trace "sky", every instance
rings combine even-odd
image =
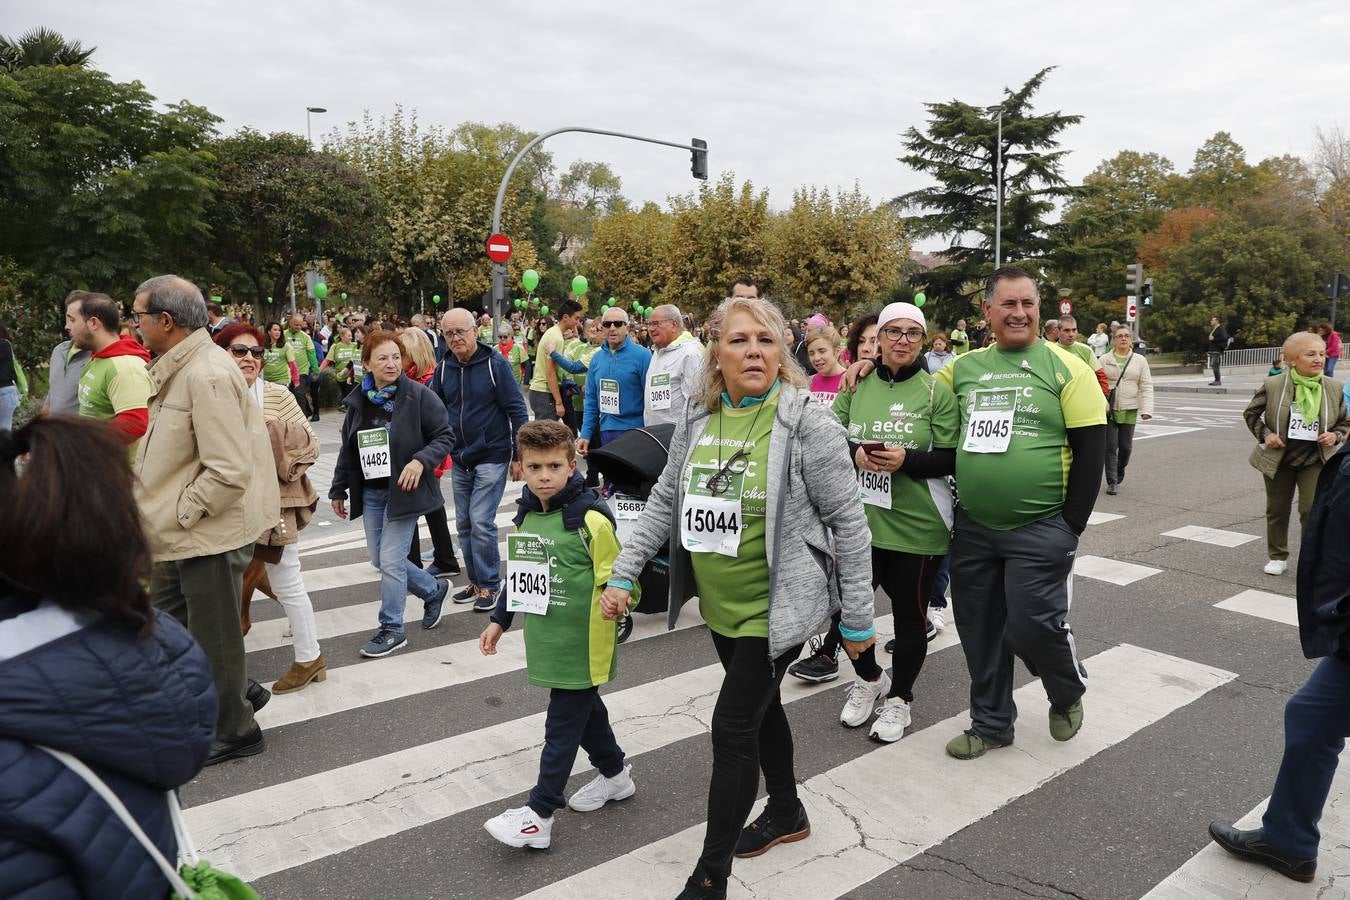
[[[697,136],[708,141],[713,178],[726,169],[769,190],[771,206],[784,208],[797,187],[860,188],[878,202],[925,185],[925,179],[897,161],[903,130],[926,122],[924,103],[954,99],[991,106],[1044,66],[1058,66],[1034,101],[1037,110],[1080,114],[1084,121],[1063,133],[1066,177],[1075,182],[1123,148],[1162,153],[1184,172],[1201,142],[1219,130],[1229,131],[1255,161],[1270,155],[1311,153],[1315,127],[1350,129],[1349,3],[1187,0],[1105,4],[1056,2],[929,4],[835,0],[612,2],[293,0],[214,2],[203,0],[0,0],[0,34],[15,35],[41,24],[98,49],[92,63],[121,81],[138,80],[162,102],[190,99],[222,117],[225,132],[241,127],[304,133],[306,106],[326,106],[328,114],[314,116],[314,139],[369,112],[378,118],[401,104],[428,125],[507,121],[536,132],[575,124],[682,142]],[[638,203],[694,190],[687,152],[600,136],[561,135],[545,143],[561,169],[576,158],[606,161],[622,179],[624,196]]]

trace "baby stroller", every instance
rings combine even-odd
[[[588,463],[598,469],[603,483],[613,486],[614,490],[608,501],[615,515],[619,541],[623,543],[631,531],[665,466],[674,424],[663,424],[627,431],[610,443],[589,452]],[[645,614],[666,613],[669,603],[669,543],[644,568],[639,579],[641,594],[639,602],[631,611]],[[619,643],[630,637],[633,626],[631,615],[626,615],[619,623]]]

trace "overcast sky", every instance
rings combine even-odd
[[[924,102],[955,98],[988,106],[1043,66],[1058,65],[1036,100],[1037,109],[1082,114],[1085,121],[1064,134],[1068,177],[1075,181],[1122,148],[1161,152],[1185,171],[1198,144],[1218,130],[1230,131],[1254,161],[1269,155],[1310,153],[1315,126],[1350,126],[1350,3],[1187,0],[1142,3],[915,3],[826,0],[631,2],[480,0],[436,3],[362,0],[128,0],[0,0],[0,32],[11,36],[41,24],[98,48],[93,63],[119,80],[140,79],[161,102],[188,98],[224,118],[224,128],[305,131],[305,106],[328,107],[314,122],[315,138],[369,111],[378,117],[401,102],[424,122],[509,121],[536,132],[566,125],[584,125],[682,141],[696,135],[709,141],[712,176],[726,169],[769,189],[772,205],[783,208],[798,185],[860,187],[878,201],[920,186],[923,180],[898,162],[900,132],[925,120]],[[548,142],[560,166],[577,157],[608,161],[622,179],[626,196],[639,202],[693,189],[687,152],[601,137],[572,134]]]

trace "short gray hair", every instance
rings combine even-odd
[[[661,304],[652,311],[652,315],[660,314],[668,317],[672,319],[683,328],[684,323],[680,309],[675,304]]]
[[[632,324],[632,320],[627,311],[627,310],[621,307],[612,307],[611,310],[621,313],[623,315],[625,324]],[[604,315],[603,312],[598,320],[602,322],[604,321]]]
[[[209,324],[207,309],[202,293],[193,283],[171,273],[147,279],[137,287],[135,295],[147,294],[147,313],[167,313],[172,316],[175,326],[191,331],[205,327]]]

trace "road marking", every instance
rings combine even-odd
[[[262,728],[274,728],[449,687],[521,669],[526,665],[523,628],[518,627],[504,634],[494,656],[482,656],[477,638],[417,651],[402,650],[385,659],[366,659],[344,666],[327,668],[327,682],[297,692],[277,695],[255,716]],[[639,615],[635,617],[633,632],[624,645],[667,633],[666,615]],[[702,625],[695,608],[677,624],[676,630]],[[410,638],[414,643],[421,630],[416,628]]]
[[[944,744],[969,725],[968,712],[914,733],[899,742],[869,752],[807,781],[798,789],[813,826],[809,839],[779,846],[764,856],[734,862],[732,896],[753,898],[836,897],[870,881],[1176,711],[1236,677],[1234,673],[1129,645],[1118,645],[1088,660],[1092,676],[1084,728],[1072,742],[1054,743],[1043,727],[1048,707],[1042,684],[1034,681],[1014,693],[1024,721],[1013,746],[977,761],[961,762],[945,757]],[[699,824],[526,895],[531,900],[669,897],[687,877],[699,855],[706,824]],[[896,772],[922,772],[924,777],[898,778]]]
[[[1161,572],[1162,570],[1141,565],[1088,555],[1078,557],[1073,568],[1074,574],[1122,586],[1126,586]]]
[[[304,557],[367,547],[364,530],[349,530],[341,534],[324,535],[334,540],[320,540],[308,545],[302,542],[299,556]],[[495,521],[499,531],[513,529],[514,512],[497,514]],[[424,541],[429,540],[430,536],[425,528],[421,528],[420,535]],[[452,536],[459,537],[452,527]]]
[[[1234,407],[1226,408],[1204,407],[1182,406],[1171,407],[1177,411],[1201,412],[1214,413],[1240,413],[1243,411]]]
[[[1088,526],[1106,524],[1110,522],[1125,518],[1125,515],[1119,514],[1107,513],[1094,510],[1090,515],[1088,521]]]
[[[1135,441],[1178,435],[1203,430],[1203,427],[1182,427],[1144,424],[1142,423],[1136,426]]]
[[[1239,897],[1249,900],[1286,900],[1290,898],[1346,898],[1346,887],[1334,888],[1334,882],[1350,878],[1350,805],[1346,801],[1346,794],[1350,787],[1350,771],[1342,765],[1333,781],[1330,796],[1319,824],[1321,841],[1316,879],[1307,885],[1298,884],[1264,867],[1235,858],[1212,841],[1144,896],[1141,900],[1228,900]],[[1244,830],[1260,827],[1261,818],[1269,802],[1268,797],[1236,824]],[[1196,822],[1196,832],[1202,835],[1205,822]]]
[[[1215,607],[1273,621],[1292,626],[1298,626],[1297,605],[1295,599],[1287,596],[1253,589],[1249,589],[1213,605]]]
[[[184,813],[200,852],[247,881],[298,866],[527,791],[536,781],[545,714],[540,713],[190,808]],[[612,726],[627,756],[633,757],[709,731],[713,706],[723,678],[722,666],[713,664],[605,695]],[[821,686],[797,682],[783,688],[782,701],[786,704],[849,684],[853,673],[847,665],[839,680]],[[929,655],[960,643],[954,627],[950,626],[929,645]],[[876,618],[878,630],[891,628],[891,615]],[[580,754],[572,774],[588,770],[589,764]]]
[[[1230,548],[1234,548],[1258,539],[1255,535],[1200,526],[1189,525],[1160,534],[1164,537],[1172,537]]]

